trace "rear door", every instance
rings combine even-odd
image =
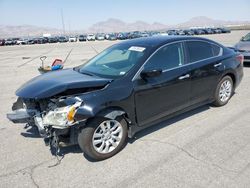
[[[204,102],[209,99],[213,98],[214,91],[221,73],[224,69],[221,62],[222,58],[222,48],[216,44],[204,41],[186,41],[185,43],[188,59],[188,63],[190,64],[191,74],[191,83],[190,104],[192,105],[200,102]]]

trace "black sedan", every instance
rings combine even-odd
[[[7,114],[8,118],[15,123],[27,123],[38,128],[40,134],[51,147],[53,151],[57,151],[61,143],[72,144],[78,144],[86,155],[96,160],[101,160],[111,157],[120,151],[124,146],[128,137],[132,137],[139,131],[171,117],[206,104],[212,104],[216,106],[222,106],[228,103],[243,76],[242,55],[213,41],[201,38],[191,37],[177,37],[161,36],[136,39],[118,43],[105,50],[90,60],[85,64],[74,68],[44,74],[33,79],[17,90],[16,94],[19,98],[12,108],[14,112]]]
[[[87,35],[79,35],[78,39],[80,42],[85,41],[87,41]]]

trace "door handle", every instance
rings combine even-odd
[[[185,74],[187,75],[181,76],[177,79],[182,80],[190,77],[190,74]]]
[[[222,63],[217,63],[219,64],[214,64],[214,67],[218,67],[222,65]]]

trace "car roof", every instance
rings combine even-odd
[[[122,42],[121,44],[125,44],[133,46],[134,45],[149,46],[154,47],[158,47],[168,43],[177,41],[186,40],[202,40],[204,41],[216,43],[217,42],[212,41],[208,39],[199,37],[185,36],[152,36],[154,37],[149,37],[134,39]]]

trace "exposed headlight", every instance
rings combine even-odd
[[[66,127],[72,125],[74,122],[74,116],[78,107],[81,105],[81,102],[78,102],[73,105],[64,107],[57,108],[52,111],[50,111],[44,116],[43,120],[43,124],[48,125],[56,126],[61,127]]]

